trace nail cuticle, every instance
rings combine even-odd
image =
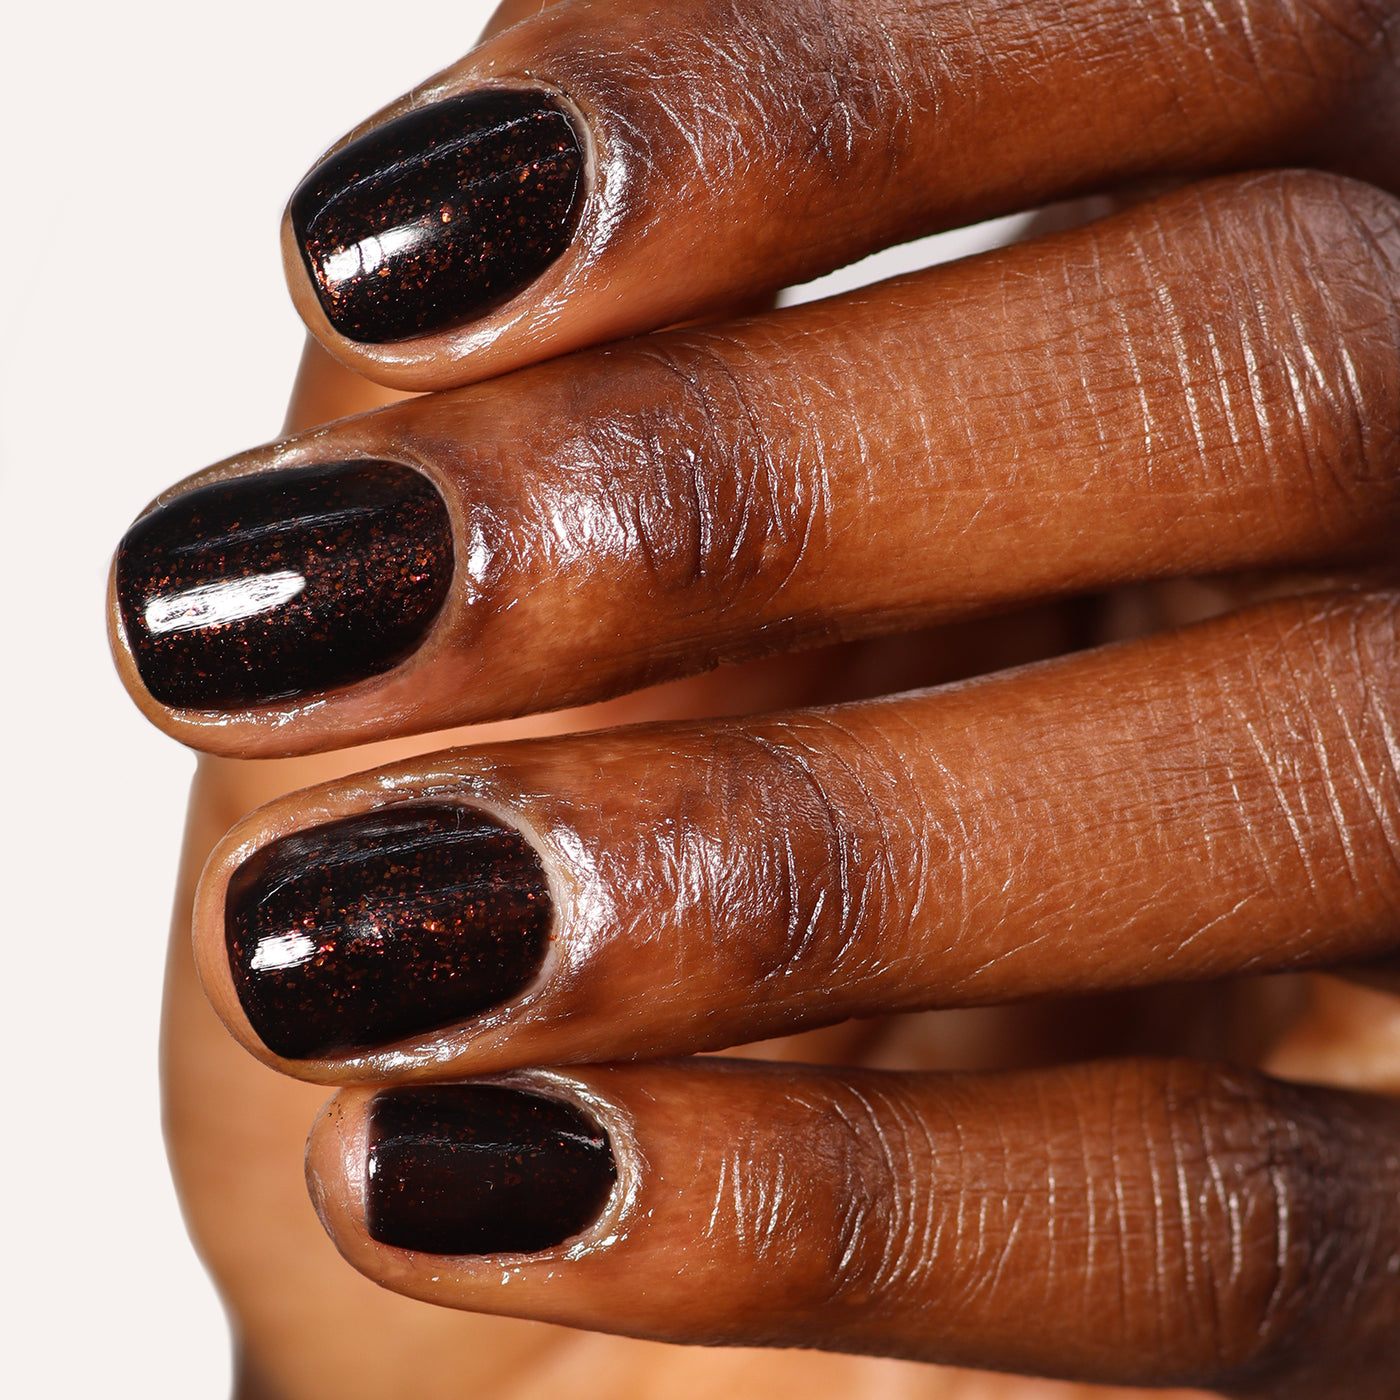
[[[498,1077],[496,1082],[523,1089],[542,1092],[574,1106],[606,1133],[611,1148],[615,1179],[610,1195],[589,1226],[564,1243],[563,1257],[574,1260],[614,1246],[623,1235],[638,1210],[646,1161],[639,1145],[632,1116],[611,1099],[562,1070],[532,1069],[516,1071]]]

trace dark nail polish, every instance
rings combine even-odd
[[[226,893],[225,937],[234,984],[251,1025],[267,1047],[285,1058],[303,1059],[380,1045],[452,1025],[511,998],[536,976],[549,942],[552,905],[539,856],[520,833],[475,808],[453,803],[397,805],[301,831],[265,845],[234,872]]]
[[[386,1245],[438,1254],[530,1253],[556,1245],[581,1232],[597,1219],[614,1187],[616,1170],[607,1133],[569,1103],[497,1085],[462,1085],[386,1091],[370,1101],[367,1165],[367,1225],[371,1237]]]
[[[374,343],[392,342],[445,330],[474,319],[521,291],[564,251],[574,234],[583,186],[583,154],[571,119],[541,92],[487,89],[434,103],[389,121],[330,156],[303,180],[289,203],[292,226],[321,305],[335,330],[352,341]]]
[[[454,567],[450,519],[438,491],[423,474],[391,462],[358,462],[263,473],[191,490],[133,524],[118,549],[117,594],[125,629],[140,677],[156,700],[172,707],[229,709],[351,684],[391,669],[421,643],[447,595]]]

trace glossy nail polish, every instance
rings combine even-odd
[[[605,1206],[617,1176],[607,1133],[571,1104],[495,1084],[391,1090],[377,1095],[370,1104],[367,1164],[367,1226],[371,1237],[386,1245],[438,1254],[530,1253],[559,1244],[592,1225]]]
[[[137,520],[118,547],[116,591],[126,634],[139,674],[153,697],[165,705],[198,709],[231,709],[348,685],[386,671],[412,653],[427,632],[447,595],[454,567],[450,519],[438,491],[424,475],[398,464],[374,461],[305,467],[243,477],[189,491]]]
[[[226,890],[225,943],[236,992],[252,1027],[269,1050],[289,1059],[304,1059],[379,1046],[458,1023],[510,998],[530,983],[541,965],[550,935],[552,904],[539,856],[519,832],[477,809],[456,803],[400,804],[301,831],[264,845],[235,871]]]
[[[472,320],[520,292],[561,254],[573,236],[583,192],[583,153],[570,117],[539,91],[487,89],[433,103],[383,124],[330,156],[307,176],[289,202],[292,227],[323,310],[335,330],[352,341],[368,343],[394,342],[445,330]]]

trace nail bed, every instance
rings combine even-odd
[[[291,225],[320,305],[337,333],[359,343],[392,343],[454,328],[489,312],[533,282],[568,247],[576,226],[583,193],[584,155],[571,118],[542,91],[486,89],[434,102],[386,122],[331,154],[304,179],[289,202]]]
[[[191,490],[142,516],[127,533],[116,552],[116,594],[126,636],[139,676],[155,700],[168,706],[204,710],[235,709],[356,683],[397,666],[422,642],[448,594],[454,557],[450,518],[438,490],[423,474],[394,462],[363,461],[302,467],[249,475]]]
[[[567,1241],[598,1220],[618,1178],[608,1134],[571,1103],[500,1085],[461,1085],[385,1091],[370,1101],[366,1169],[366,1223],[370,1236],[384,1245],[445,1255],[536,1252]]]
[[[522,834],[479,809],[455,802],[400,804],[299,831],[262,846],[232,873],[225,898],[225,943],[234,986],[252,1028],[269,1049],[287,1059],[306,1059],[380,1046],[459,1023],[513,997],[535,978],[548,948],[553,912],[541,860]]]

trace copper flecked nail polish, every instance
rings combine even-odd
[[[234,985],[248,1020],[267,1048],[286,1058],[305,1059],[378,1046],[457,1023],[512,997],[532,980],[542,963],[550,935],[553,907],[539,856],[519,832],[474,807],[446,802],[395,805],[297,832],[263,846],[236,870],[227,885],[224,937]]]
[[[427,477],[399,464],[373,461],[303,467],[242,477],[188,491],[134,523],[117,550],[116,588],[124,629],[139,675],[154,698],[165,705],[195,709],[231,709],[344,686],[386,671],[408,656],[424,638],[447,594],[453,571],[453,543],[447,507]]]
[[[582,202],[584,157],[572,120],[542,92],[487,89],[436,102],[386,122],[328,157],[305,178],[290,201],[291,224],[318,299],[331,325],[344,337],[362,343],[394,342],[456,327],[505,302],[533,281],[570,244]]]
[[[534,1252],[561,1243],[589,1227],[603,1211],[617,1177],[608,1134],[571,1104],[496,1084],[390,1090],[377,1095],[370,1103],[366,1187],[367,1229],[374,1239],[389,1246],[447,1255]]]

